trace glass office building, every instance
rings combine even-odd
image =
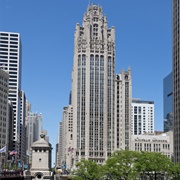
[[[166,132],[173,129],[173,112],[172,114],[173,110],[173,89],[172,89],[173,87],[172,82],[173,84],[172,77],[172,71],[170,74],[166,76],[163,80],[163,110],[164,126],[164,132]]]

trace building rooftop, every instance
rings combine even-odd
[[[51,147],[51,144],[47,141],[45,139],[45,135],[43,134],[40,135],[41,138],[37,141],[33,143],[31,147],[33,148],[38,147],[43,147],[41,148],[45,147],[49,147],[47,148]]]
[[[154,104],[154,101],[141,100],[138,98],[133,98],[132,101],[132,103],[136,103],[149,104]]]

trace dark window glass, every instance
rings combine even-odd
[[[5,41],[0,41],[0,43],[4,43],[7,44],[9,42]]]
[[[19,46],[16,46],[10,45],[11,48],[17,48]]]
[[[0,33],[0,35],[4,36],[8,36],[8,34],[2,33]]]
[[[18,44],[18,42],[15,42],[11,41],[10,44]]]
[[[10,40],[18,40],[18,38],[10,38]]]
[[[18,37],[18,34],[11,34],[12,37]]]
[[[0,44],[0,47],[8,47],[8,45],[4,45]]]

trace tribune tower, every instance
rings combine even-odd
[[[82,158],[95,160],[98,163],[103,163],[112,152],[114,149],[113,141],[114,137],[114,94],[115,72],[115,31],[114,27],[108,28],[107,20],[102,11],[102,7],[95,5],[87,7],[87,12],[84,14],[82,26],[77,23],[74,36],[74,61],[72,73],[72,94],[73,118],[73,139],[76,161]]]

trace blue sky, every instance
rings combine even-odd
[[[133,98],[139,98],[143,100],[150,100],[155,102],[155,130],[163,130],[163,78],[171,72],[172,66],[172,13],[171,0],[96,0],[92,1],[86,0],[15,0],[0,0],[0,31],[17,32],[21,33],[22,49],[22,88],[25,92],[28,100],[32,105],[32,112],[43,113],[43,129],[47,130],[55,153],[55,145],[57,141],[58,125],[62,118],[62,107],[68,105],[69,93],[71,89],[71,74],[73,62],[74,31],[76,23],[82,24],[83,15],[87,8],[89,2],[101,5],[104,13],[107,17],[109,27],[115,26],[116,36],[116,73],[120,73],[122,69],[126,70],[130,66],[132,71],[133,91]]]

